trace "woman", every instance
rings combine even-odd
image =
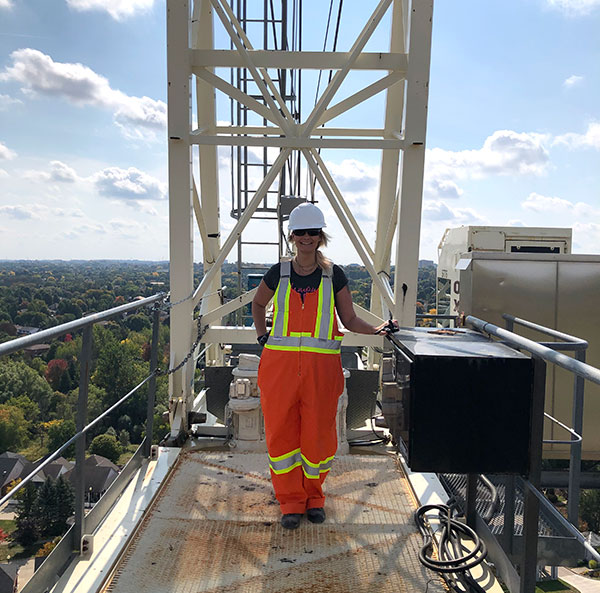
[[[303,513],[312,523],[322,523],[325,518],[322,484],[331,466],[337,446],[337,437],[335,424],[338,401],[344,386],[340,355],[342,335],[338,328],[334,308],[345,328],[350,331],[365,334],[380,333],[388,323],[375,327],[355,315],[346,276],[340,267],[332,264],[318,248],[327,245],[327,236],[322,230],[326,225],[321,209],[310,203],[305,203],[292,210],[289,219],[289,231],[295,254],[291,261],[285,260],[271,268],[265,275],[252,302],[252,312],[259,343],[264,346],[258,374],[272,482],[282,513],[281,525],[291,530],[298,527]],[[272,330],[267,334],[265,318],[266,306],[274,296],[274,317]]]

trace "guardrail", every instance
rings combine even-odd
[[[137,451],[98,504],[107,496],[114,501],[124,489],[132,473],[151,452],[158,355],[159,322],[159,303],[166,301],[167,293],[158,294],[81,318],[58,326],[0,344],[0,356],[11,354],[29,346],[62,336],[77,330],[83,330],[82,345],[79,360],[81,366],[76,419],[76,434],[55,451],[0,500],[0,506],[9,500],[74,442],[76,447],[75,468],[75,522],[21,591],[25,593],[36,593],[49,590],[72,557],[74,552],[80,553],[83,533],[94,530],[103,518],[96,513],[89,513],[86,518],[84,510],[85,494],[84,462],[85,458],[85,435],[104,418],[126,401],[144,385],[148,383],[146,435]],[[150,374],[133,389],[91,422],[86,425],[89,381],[92,358],[93,326],[97,323],[154,304],[153,313],[150,364]]]
[[[547,342],[539,342],[539,344],[556,351],[574,351],[575,360],[585,364],[586,358],[586,351],[589,345],[587,341],[505,313],[503,317],[506,322],[506,329],[514,333],[514,326],[518,325],[552,337],[561,341]],[[574,525],[578,524],[581,476],[582,438],[566,442],[571,446],[570,455],[568,491],[568,518]],[[575,373],[573,392],[572,415],[572,430],[580,436],[583,430],[584,404],[584,377]],[[553,441],[557,444],[564,443],[566,441]]]
[[[499,339],[511,347],[527,351],[534,357],[534,400],[538,401],[541,418],[543,409],[543,396],[545,389],[545,363],[550,362],[575,374],[575,390],[581,401],[581,416],[583,405],[583,381],[588,380],[600,385],[600,370],[582,361],[570,357],[557,351],[558,349],[571,350],[577,353],[585,353],[587,341],[508,315],[503,316],[513,330],[515,324],[539,331],[564,342],[539,343],[472,316],[466,317],[465,324],[481,332]],[[525,514],[523,522],[524,532],[524,548],[521,570],[520,591],[524,593],[535,590],[539,507],[541,503],[548,508],[552,506],[540,492],[542,440],[542,426],[539,418],[534,418],[532,429],[532,449],[530,459],[531,472],[528,480],[524,480]],[[514,523],[514,498],[515,476],[507,476],[506,481],[503,538],[503,547],[507,554],[511,554]],[[580,461],[581,439],[572,442],[572,451],[579,448],[579,462],[576,467],[571,467],[573,474],[572,478],[578,487],[578,477],[580,470]],[[581,535],[573,523],[565,520],[563,525],[575,538],[580,539]],[[596,559],[600,558],[597,552],[586,545],[589,553]],[[575,434],[578,438],[581,434],[581,427]]]

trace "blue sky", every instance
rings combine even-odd
[[[0,259],[83,259],[106,258],[164,259],[168,258],[165,3],[155,0],[0,0]],[[436,259],[436,248],[445,228],[469,224],[573,227],[575,253],[600,253],[600,35],[600,0],[435,0],[421,258]],[[372,151],[328,151],[323,154],[367,236],[373,238],[380,156]],[[348,47],[365,21],[374,1],[344,2],[339,48]],[[321,47],[328,2],[305,0],[307,46]],[[359,262],[323,200],[333,240],[329,253],[339,263]],[[223,227],[230,230],[227,154],[221,154]],[[346,115],[362,121],[380,118],[383,104],[379,96],[368,106]],[[374,79],[365,75],[352,77],[340,92],[346,94]],[[273,254],[250,249],[245,259],[273,261]],[[385,50],[386,34],[376,35],[367,50]],[[229,107],[220,101],[219,118],[225,118]],[[311,78],[307,75],[305,89],[311,88]]]

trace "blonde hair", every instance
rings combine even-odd
[[[328,244],[330,238],[321,228],[319,237],[319,241],[316,252],[316,262],[318,267],[327,272],[331,274],[332,272],[333,262],[326,256],[321,252],[320,247],[326,247]],[[293,247],[294,254],[296,254],[296,246],[293,240],[293,231],[290,231],[288,235],[288,241],[292,243]]]

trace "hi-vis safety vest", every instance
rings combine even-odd
[[[318,290],[318,302],[315,322],[310,331],[290,331],[290,299],[292,290],[290,281],[291,267],[291,261],[281,261],[280,270],[280,280],[274,295],[274,311],[273,326],[265,347],[270,350],[312,352],[327,354],[339,354],[341,350],[341,341],[343,336],[338,334],[335,318],[335,305],[332,280],[329,272],[323,270],[320,284]]]

